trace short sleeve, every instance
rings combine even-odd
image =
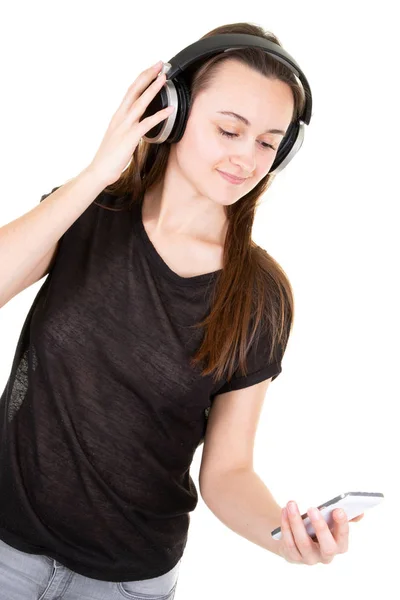
[[[61,237],[58,242],[56,254],[56,258],[58,256],[59,252],[64,240],[65,232]],[[62,186],[57,186],[52,189],[51,192],[45,194],[41,196],[40,201],[41,202],[55,191],[60,187]],[[51,272],[54,266],[56,261],[53,260],[49,272]]]
[[[54,188],[50,192],[41,196],[40,201],[41,202],[55,191],[60,187],[62,186],[58,186]]]
[[[226,381],[216,392],[218,394],[248,387],[256,384],[264,380],[272,377],[273,382],[282,371],[281,361],[282,359],[282,352],[278,351],[272,361],[268,360],[271,348],[270,343],[270,335],[263,333],[257,338],[255,338],[246,357],[247,375],[243,375],[239,366],[234,373],[230,381]]]

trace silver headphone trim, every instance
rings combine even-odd
[[[173,106],[175,109],[173,113],[167,117],[164,121],[161,129],[158,135],[153,138],[150,138],[145,135],[141,137],[146,141],[150,143],[156,143],[161,144],[167,139],[171,132],[175,122],[177,114],[178,104],[178,97],[175,85],[173,81],[167,80],[164,85],[167,95],[167,106]]]
[[[300,122],[299,125],[298,134],[296,140],[287,156],[285,158],[275,169],[268,172],[271,173],[277,174],[286,167],[300,149],[303,143],[305,134],[305,126],[303,122]]]

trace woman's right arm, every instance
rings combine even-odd
[[[149,104],[165,84],[166,76],[161,73],[163,63],[160,62],[143,71],[129,87],[120,105],[111,120],[94,158],[86,169],[56,190],[29,212],[0,228],[0,308],[21,291],[39,279],[47,272],[56,253],[59,240],[74,222],[97,197],[104,188],[118,180],[121,174],[129,163],[141,137],[156,125],[167,118],[175,110],[174,106],[166,107],[143,119],[143,114]]]
[[[69,228],[97,197],[108,184],[98,176],[96,171],[86,167],[80,174],[57,189],[30,211],[0,228],[0,307],[4,306],[8,301],[47,273],[57,250],[59,240]]]

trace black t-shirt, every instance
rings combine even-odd
[[[202,330],[190,327],[206,317],[210,309],[210,291],[219,271],[183,278],[169,268],[151,242],[142,223],[141,202],[137,200],[131,210],[109,211],[92,203],[63,235],[55,262],[37,295],[22,327],[9,378],[0,400],[0,539],[24,552],[48,555],[81,575],[107,581],[129,581],[158,577],[173,568],[183,555],[191,514],[198,502],[198,493],[189,471],[195,451],[204,440],[209,409],[216,394],[253,385],[272,376],[274,380],[282,370],[280,361],[267,365],[268,348],[261,337],[257,349],[251,348],[248,357],[248,374],[214,384],[212,375],[204,377],[188,362],[201,343]],[[103,191],[95,200],[107,206],[117,206],[116,201]]]

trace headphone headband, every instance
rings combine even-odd
[[[309,99],[306,103],[304,114],[301,119],[308,125],[310,121],[312,108],[312,99],[310,87],[306,78],[299,65],[290,54],[277,44],[262,37],[249,34],[219,34],[198,40],[185,48],[168,61],[171,66],[168,72],[168,79],[172,79],[196,63],[212,57],[214,55],[234,49],[247,48],[257,48],[265,51],[270,54],[287,66],[298,78],[309,95]]]

